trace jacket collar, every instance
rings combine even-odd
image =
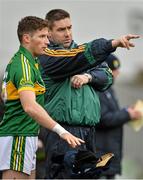
[[[49,49],[65,49],[62,45],[56,44],[54,42],[50,41],[50,44],[48,46]],[[70,49],[77,47],[77,45],[72,39],[71,46],[70,44],[69,48],[66,49]]]

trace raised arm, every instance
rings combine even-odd
[[[45,51],[45,55],[41,56],[40,58],[40,62],[42,66],[43,71],[45,74],[45,76],[48,76],[54,80],[56,80],[72,76],[73,75],[81,73],[86,70],[96,66],[101,63],[106,59],[109,54],[116,50],[117,47],[121,47],[129,49],[131,47],[135,47],[133,46],[135,45],[130,42],[131,39],[139,38],[139,36],[137,35],[126,35],[128,36],[123,36],[118,39],[112,40],[107,40],[102,38],[98,39],[77,47],[77,48],[70,50],[51,50],[47,48]]]

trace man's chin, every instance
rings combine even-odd
[[[71,46],[71,41],[70,43],[64,43],[64,48],[69,48],[70,44]]]

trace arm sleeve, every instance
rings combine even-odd
[[[110,111],[112,110],[109,108],[108,102],[106,102],[100,98],[101,108],[101,117],[100,122],[97,126],[97,127],[102,128],[109,128],[121,126],[130,120],[130,118],[129,114],[126,110],[125,108],[114,111]],[[103,96],[102,98],[104,98]]]
[[[62,50],[64,49],[58,50],[51,50],[47,48],[45,51],[45,55],[40,56],[39,59],[45,74],[54,80],[56,80],[64,78],[69,77],[76,74],[81,73],[86,70],[92,67],[94,67],[103,62],[111,52],[115,51],[115,48],[112,48],[112,40],[108,40],[101,38],[103,39],[98,39],[86,44],[78,46],[77,48],[69,50]]]
[[[107,63],[103,62],[100,66],[99,64],[98,66],[93,68],[86,71],[86,73],[90,74],[92,76],[92,80],[89,84],[96,90],[100,91],[104,91],[110,87],[112,85],[113,81],[113,77],[111,69],[108,67]]]
[[[14,69],[12,71],[13,80],[15,85],[18,90],[18,92],[22,91],[23,90],[28,90],[35,91],[34,89],[35,77],[34,72],[30,66],[29,62],[27,61],[29,60],[20,60],[22,61],[18,60],[20,61],[15,65],[14,64]]]

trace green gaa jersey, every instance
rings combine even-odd
[[[39,131],[39,126],[35,120],[34,120],[27,114],[24,111],[20,101],[19,94],[20,91],[27,90],[34,91],[36,95],[36,102],[43,106],[44,104],[44,96],[45,88],[44,83],[41,77],[40,70],[39,72],[38,66],[37,59],[34,59],[31,53],[23,47],[21,45],[18,51],[11,60],[7,66],[4,76],[2,86],[2,93],[3,99],[5,103],[5,113],[3,119],[0,123],[0,136],[13,136],[17,135],[22,136],[37,136]]]

